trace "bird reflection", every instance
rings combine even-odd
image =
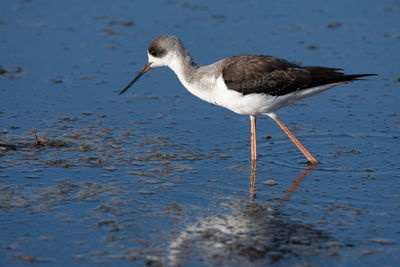
[[[256,173],[256,160],[252,160],[251,162],[250,179],[250,200],[253,201],[255,200],[256,195],[255,191]]]
[[[327,256],[334,248],[334,242],[329,242],[330,238],[328,234],[310,224],[303,223],[298,220],[291,219],[289,215],[282,212],[279,207],[263,203],[243,201],[235,202],[228,201],[217,210],[218,214],[201,216],[197,217],[194,222],[185,225],[171,241],[167,250],[168,252],[164,262],[169,266],[190,266],[200,262],[210,265],[235,266],[264,266],[277,263],[284,264],[286,262],[302,256],[313,257],[311,256],[322,257]]]
[[[292,194],[305,178],[312,172],[315,167],[314,165],[310,165],[307,169],[304,169],[302,173],[297,177],[289,188],[282,197],[282,199],[288,199],[290,198]]]
[[[253,164],[250,174],[250,201],[225,201],[217,208],[216,213],[197,217],[194,222],[185,225],[171,241],[168,248],[168,254],[165,259],[166,265],[179,266],[189,266],[198,262],[206,263],[210,265],[239,266],[249,265],[254,266],[263,266],[278,263],[283,264],[288,260],[305,255],[309,257],[313,255],[318,256],[328,255],[334,248],[328,234],[310,224],[305,224],[298,220],[291,219],[290,214],[285,214],[279,206],[268,203],[256,203],[255,196],[256,168]],[[281,201],[290,198],[300,184],[314,168],[307,168],[295,179],[293,183],[280,199]]]
[[[289,188],[280,199],[276,199],[279,204],[284,205],[283,201],[282,200],[288,199],[290,198],[292,194],[296,189],[302,182],[316,167],[315,165],[309,165],[293,182]],[[252,161],[251,163],[250,176],[250,201],[254,201],[256,197],[255,188],[256,190],[256,161]]]

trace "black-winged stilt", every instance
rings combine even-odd
[[[338,85],[350,82],[359,78],[377,74],[364,74],[346,75],[339,71],[342,69],[316,66],[300,66],[277,57],[262,55],[244,55],[227,58],[207,66],[200,66],[196,65],[182,43],[177,37],[164,35],[156,38],[150,43],[148,50],[148,63],[138,75],[119,93],[122,94],[130,87],[147,71],[153,67],[168,66],[175,72],[181,82],[188,91],[207,102],[227,108],[239,114],[250,115],[251,125],[251,158],[254,165],[257,159],[256,146],[256,115],[266,115],[272,118],[284,131],[306,157],[311,165],[319,163],[305,148],[278,117],[275,112],[279,109],[300,99],[315,95]]]

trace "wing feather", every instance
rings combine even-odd
[[[364,76],[370,76],[371,74],[344,75],[340,70],[342,69],[315,66],[309,67],[303,67],[276,57],[263,55],[244,55],[227,58],[222,61],[222,76],[228,88],[239,92],[243,94],[259,93],[263,93],[275,96],[284,95],[297,90],[301,90],[317,86],[322,85],[345,81],[351,81]]]

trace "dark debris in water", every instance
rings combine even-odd
[[[114,171],[119,164],[137,166],[129,172],[139,176],[151,176],[166,175],[176,172],[193,172],[194,170],[188,166],[184,167],[179,162],[190,162],[208,159],[213,157],[221,159],[229,158],[230,154],[216,153],[198,153],[184,149],[185,145],[177,144],[170,141],[168,137],[143,134],[139,137],[133,129],[121,129],[117,127],[91,126],[80,126],[78,117],[62,116],[54,124],[58,130],[41,129],[33,132],[32,141],[27,141],[30,132],[19,135],[12,135],[8,132],[4,132],[0,141],[0,156],[11,156],[24,158],[25,162],[34,165],[42,164],[49,166],[68,168],[81,167],[103,168],[105,170]],[[147,163],[165,166],[161,169],[148,174],[139,167]],[[50,150],[44,153],[43,148],[57,148],[57,153]],[[106,118],[106,114],[99,114],[98,119]],[[33,157],[25,157],[29,153],[38,154]],[[12,167],[14,162],[8,161],[7,167]],[[85,112],[84,116],[91,116],[92,112]],[[19,163],[15,161],[15,167]],[[44,137],[39,139],[38,135]]]
[[[332,29],[337,28],[342,26],[342,23],[340,22],[331,22],[333,23],[329,23],[327,26],[328,29]]]
[[[6,152],[10,150],[15,150],[22,149],[26,151],[26,150],[43,147],[69,147],[70,145],[66,142],[60,140],[54,139],[49,139],[43,138],[39,140],[36,134],[34,134],[34,136],[35,140],[31,142],[18,142],[9,144],[0,142],[1,153],[2,152]]]
[[[12,79],[16,78],[15,74],[21,73],[23,72],[23,68],[18,66],[12,69],[7,70],[1,66],[0,67],[0,75],[3,76],[3,75],[8,78],[11,79]]]
[[[309,44],[311,45],[307,45],[306,48],[310,50],[314,50],[318,48],[318,46],[314,44]]]
[[[59,79],[51,79],[51,82],[55,84],[59,84],[63,83],[63,80]]]
[[[101,184],[94,182],[89,182],[73,183],[60,181],[54,185],[35,189],[30,189],[33,191],[28,193],[29,189],[24,189],[20,186],[6,185],[1,189],[0,200],[0,209],[5,210],[18,209],[22,209],[29,213],[44,213],[54,209],[59,204],[63,202],[96,201],[105,194],[108,195],[114,195],[121,189],[105,184]],[[101,212],[107,208],[100,208]]]
[[[355,155],[361,154],[361,152],[357,150],[353,149],[349,150],[339,151],[329,152],[335,156],[339,156],[344,155],[346,156]]]
[[[10,255],[11,259],[21,260],[22,261],[28,263],[42,263],[47,262],[50,260],[46,258],[39,258],[27,255]]]
[[[132,21],[122,21],[112,20],[107,23],[111,26],[118,25],[126,27],[129,27],[134,25],[134,22]]]

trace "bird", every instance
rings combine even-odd
[[[200,66],[196,64],[180,39],[171,35],[162,35],[155,38],[150,44],[147,50],[148,61],[145,66],[137,75],[118,95],[122,94],[127,90],[145,73],[152,68],[166,66],[173,70],[182,84],[190,93],[207,102],[224,107],[238,114],[250,116],[251,128],[251,158],[252,166],[256,166],[257,157],[256,144],[256,117],[262,115],[268,116],[276,122],[305,156],[309,165],[315,165],[319,163],[311,154],[298,140],[278,117],[276,111],[301,99],[316,95],[333,87],[351,82],[367,76],[372,76],[377,74],[343,74],[343,69],[318,66],[301,66],[278,57],[268,55],[250,54],[229,57],[205,66]]]

